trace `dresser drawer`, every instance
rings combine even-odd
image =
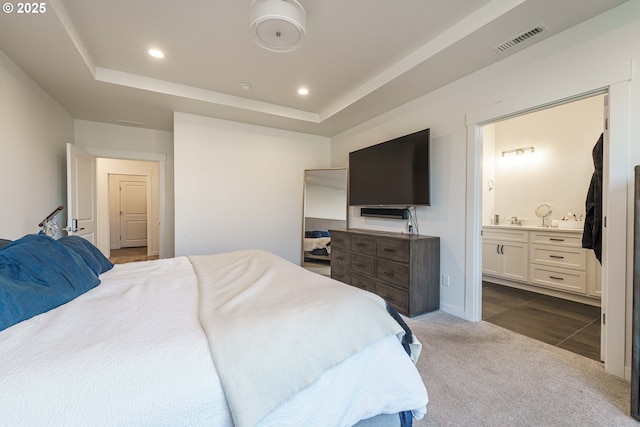
[[[566,291],[574,292],[584,294],[586,291],[586,273],[582,271],[557,268],[531,264],[531,282],[539,285]]]
[[[352,251],[364,255],[375,256],[375,240],[372,236],[367,236],[353,235],[351,241],[351,247]]]
[[[331,266],[344,267],[342,268],[351,269],[351,253],[341,250],[332,247],[331,260]]]
[[[376,263],[376,278],[403,288],[408,288],[410,278],[408,265],[395,262],[378,259]]]
[[[349,271],[339,267],[333,266],[331,266],[331,278],[347,284],[350,284],[351,280],[350,281],[351,275]]]
[[[582,234],[580,233],[554,232],[548,231],[549,232],[537,231],[535,232],[531,232],[531,243],[537,244],[556,245],[572,247],[581,248],[582,244]]]
[[[407,241],[398,240],[382,238],[378,238],[376,242],[376,254],[378,257],[397,261],[408,262],[409,258],[409,242]]]
[[[559,246],[543,245],[531,245],[530,258],[530,263],[535,263],[579,270],[584,271],[586,270],[586,251],[583,249]]]
[[[342,232],[332,231],[331,234],[331,243],[332,249],[339,248],[349,250],[351,249],[351,235],[347,233]]]
[[[367,277],[354,273],[351,276],[351,280],[350,284],[355,287],[356,287],[375,293],[376,291],[376,287],[374,279],[370,277]]]
[[[352,253],[351,260],[351,267],[353,272],[361,273],[368,276],[373,277],[375,274],[375,262],[373,257],[366,256]]]
[[[409,301],[408,292],[380,282],[376,282],[376,293],[395,308],[399,311],[405,314],[409,312]]]

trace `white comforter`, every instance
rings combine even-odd
[[[233,426],[232,420],[218,373],[213,363],[205,334],[198,320],[198,291],[194,269],[186,257],[120,265],[101,276],[102,284],[71,302],[0,332],[0,423],[13,426],[58,425]],[[294,426],[305,425],[346,426],[379,413],[391,413],[410,408],[420,418],[424,413],[428,396],[415,368],[392,335],[380,341],[328,371],[315,382],[292,397],[261,420],[260,426]]]

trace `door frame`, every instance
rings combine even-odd
[[[84,146],[85,151],[89,152],[98,158],[102,158],[122,160],[132,160],[158,163],[158,212],[159,232],[158,236],[159,258],[166,258],[173,255],[173,248],[167,247],[170,241],[166,221],[166,202],[167,187],[166,154],[140,151],[127,150],[103,148],[99,147]],[[101,233],[98,234],[98,246],[101,251],[107,255],[110,251],[110,245],[108,239],[101,238]],[[108,212],[104,213],[98,211],[98,217],[102,214],[108,215]],[[109,179],[105,175],[104,179]],[[101,177],[96,178],[101,180]]]
[[[482,219],[478,212],[482,212],[482,126],[501,120],[607,91],[609,98],[609,152],[604,155],[606,164],[624,165],[627,158],[629,143],[629,82],[632,76],[631,61],[625,61],[580,76],[565,82],[499,102],[466,114],[467,138],[466,230],[465,309],[465,319],[480,322],[482,310],[482,254],[481,239]],[[608,225],[603,230],[603,303],[602,312],[606,313],[605,370],[609,373],[626,379],[630,379],[630,369],[625,367],[625,356],[631,351],[626,344],[628,335],[626,331],[627,293],[629,278],[627,274],[627,207],[629,198],[628,187],[630,172],[624,167],[608,168],[609,172],[603,181],[603,214],[608,218]]]

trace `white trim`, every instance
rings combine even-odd
[[[477,291],[482,285],[482,239],[481,232],[482,228],[481,217],[477,212],[482,212],[482,146],[483,130],[481,126],[475,124],[467,127],[467,179],[466,204],[467,208],[465,237],[467,241],[466,246],[465,279],[465,319],[471,321],[480,321],[482,313],[482,293]]]
[[[483,124],[499,121],[508,117],[542,109],[588,95],[597,93],[616,83],[631,80],[632,76],[632,61],[628,60],[620,63],[613,64],[558,84],[501,101],[497,103],[466,113],[466,125]]]
[[[629,184],[633,170],[629,165],[629,81],[612,84],[609,89],[609,131],[604,134],[609,136],[608,144],[604,144],[603,210],[603,215],[607,220],[607,226],[603,228],[603,276],[604,305],[606,315],[605,358],[605,370],[614,375],[624,378],[625,354],[630,352],[630,347],[626,349],[626,296],[632,276],[627,276],[627,243],[634,233],[629,232],[627,221]]]
[[[480,187],[482,172],[481,158],[482,138],[481,126],[513,116],[559,104],[591,94],[608,90],[610,106],[610,161],[617,165],[609,171],[608,187],[603,186],[609,194],[607,201],[603,201],[603,214],[608,216],[608,227],[603,230],[603,252],[607,258],[608,268],[603,268],[603,292],[607,292],[602,312],[607,313],[605,356],[605,371],[617,376],[629,378],[628,371],[625,367],[625,354],[631,353],[626,344],[626,291],[630,286],[627,274],[628,221],[627,217],[628,187],[630,168],[621,166],[628,164],[629,132],[629,81],[632,77],[631,60],[611,65],[550,87],[545,88],[466,113],[467,133],[467,170],[466,237],[465,318],[474,321],[481,320],[482,305],[481,300],[482,279],[481,270],[481,220],[478,214],[481,210]]]

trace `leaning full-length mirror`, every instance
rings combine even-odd
[[[324,275],[330,275],[331,250],[331,243],[330,230],[347,229],[347,168],[333,168],[331,169],[314,169],[305,171],[304,190],[302,260],[303,267]]]

